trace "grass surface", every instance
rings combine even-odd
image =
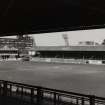
[[[105,65],[92,65],[86,64],[88,65],[82,64],[54,64],[44,63],[26,62],[22,62],[2,61],[4,62],[0,62],[0,79],[8,80],[13,81],[25,83],[34,85],[38,85],[46,87],[52,88],[69,91],[74,92],[89,94],[105,97]]]

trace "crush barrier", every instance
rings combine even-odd
[[[56,58],[32,58],[32,61],[39,62],[45,62],[58,63],[69,63],[82,64],[86,64],[86,60],[78,59],[70,59]]]
[[[70,92],[54,89],[47,88],[43,87],[30,85],[21,83],[12,82],[8,81],[0,80],[0,102],[9,102],[7,101],[11,102],[15,100],[16,102],[20,102],[19,105],[104,105],[105,103],[105,98],[92,95],[80,94],[81,93]],[[9,104],[4,104],[7,105]]]

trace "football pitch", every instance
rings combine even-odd
[[[91,95],[95,95],[105,97],[105,65],[98,65],[80,64],[63,64],[57,63],[59,64],[49,63],[38,63],[32,62],[10,61],[3,61],[1,62],[0,63],[0,79],[3,80],[7,80],[30,84],[32,85],[36,85],[45,87],[57,89],[73,92],[82,93]]]

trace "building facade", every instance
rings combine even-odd
[[[0,38],[0,58],[2,58],[6,59],[7,57],[7,59],[11,57],[13,57],[17,58],[27,54],[29,54],[29,49],[31,49],[34,45],[34,39],[31,37],[27,35],[23,35],[25,36],[20,36],[22,37],[18,36],[15,38]]]

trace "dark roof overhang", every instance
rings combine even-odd
[[[0,0],[0,36],[19,34],[20,35],[24,34],[39,33],[52,32],[65,31],[80,30],[89,29],[104,28],[105,26],[105,0],[100,0],[102,1],[96,0]]]

